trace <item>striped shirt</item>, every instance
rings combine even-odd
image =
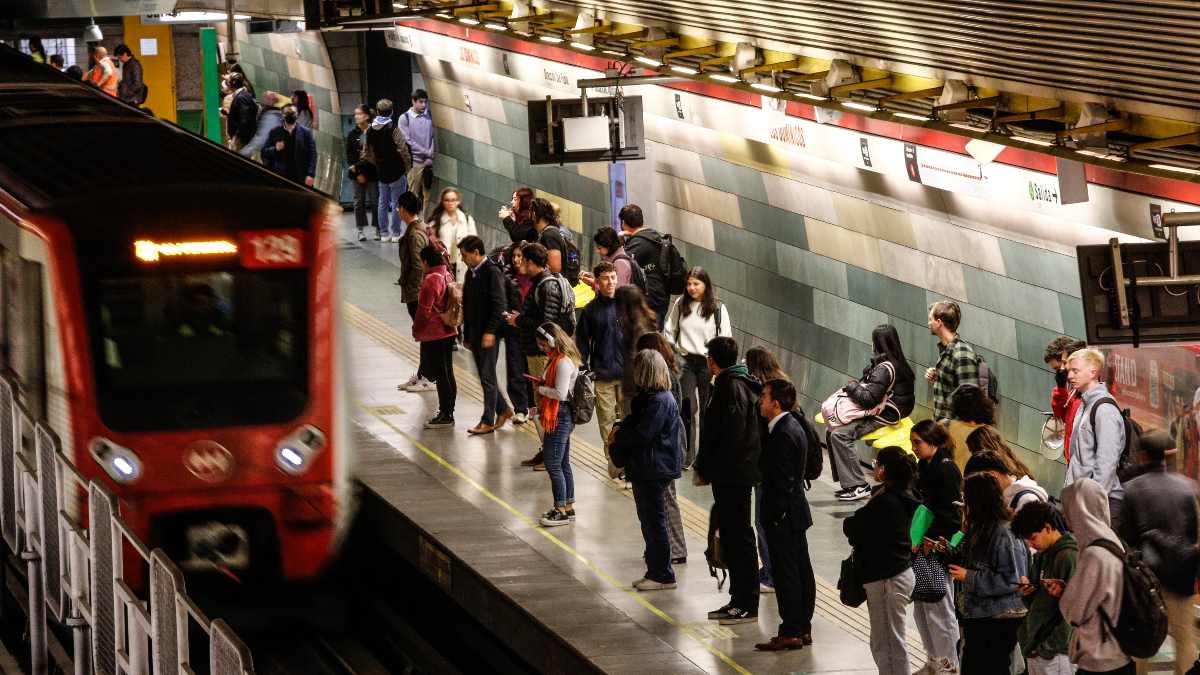
[[[951,417],[950,399],[953,392],[961,384],[980,384],[978,357],[970,345],[956,335],[948,345],[939,345],[940,357],[935,365],[936,375],[932,388],[932,398],[934,419],[946,419]]]

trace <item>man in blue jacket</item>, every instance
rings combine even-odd
[[[775,379],[764,383],[759,403],[760,414],[767,422],[767,434],[763,441],[759,465],[763,483],[762,519],[772,563],[772,572],[781,620],[778,636],[755,646],[759,651],[777,651],[799,649],[812,644],[811,625],[815,607],[815,578],[807,545],[806,530],[812,526],[811,512],[805,495],[804,478],[807,452],[821,450],[808,447],[808,438],[800,420],[792,413],[796,403],[796,388],[787,380]]]
[[[618,324],[614,299],[617,286],[617,271],[612,263],[602,261],[595,266],[593,271],[597,292],[596,296],[582,311],[575,339],[585,366],[593,373],[596,397],[596,410],[601,439],[608,439],[618,412],[621,408],[621,384],[624,368],[625,350],[623,332]],[[605,442],[606,458],[610,452]]]
[[[298,111],[294,105],[288,104],[283,107],[282,115],[283,125],[270,132],[266,144],[262,150],[263,163],[274,172],[298,183],[302,183],[310,187],[314,185],[316,166],[316,153],[315,140],[310,130],[298,124]]]

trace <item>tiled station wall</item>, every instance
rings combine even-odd
[[[928,304],[945,297],[958,301],[965,311],[961,334],[981,352],[999,375],[1003,398],[1000,429],[1052,491],[1058,491],[1064,466],[1036,454],[1053,377],[1041,361],[1045,345],[1058,334],[1084,335],[1072,233],[1032,215],[1007,211],[1000,205],[817,160],[784,159],[771,146],[677,121],[646,117],[657,204],[644,206],[650,225],[675,234],[688,263],[708,268],[731,315],[742,348],[759,344],[774,351],[797,384],[807,410],[861,371],[871,354],[870,332],[879,323],[895,324],[918,377],[938,354],[925,322]],[[435,169],[440,183],[461,186],[466,207],[476,218],[490,247],[507,240],[495,212],[522,183],[579,203],[585,244],[597,227],[608,224],[607,165],[528,166],[525,100],[519,84],[496,76],[471,76],[452,65],[420,58],[439,130],[440,153]],[[919,378],[917,418],[929,417],[929,387]]]
[[[246,34],[244,25],[237,24],[239,60],[255,89],[259,102],[269,89],[290,97],[295,90],[302,89],[309,94],[316,109],[313,132],[317,143],[318,158],[316,188],[334,195],[339,194],[344,167],[344,152],[339,94],[327,48],[319,32]]]

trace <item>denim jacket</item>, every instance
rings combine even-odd
[[[1007,612],[1026,609],[1022,598],[1016,590],[1019,578],[1028,574],[1029,552],[1024,543],[1012,534],[1008,525],[997,527],[987,544],[986,557],[972,557],[964,541],[959,550],[967,555],[963,566],[968,569],[966,578],[961,584],[961,594],[959,598],[959,611],[967,618],[985,618],[998,616]]]

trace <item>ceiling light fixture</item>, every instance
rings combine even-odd
[[[794,95],[800,98],[816,101],[827,101],[830,99],[809,93],[796,92]]]
[[[1055,143],[1049,141],[1033,138],[1021,136],[1012,136],[1013,139],[1021,142],[1046,147],[1054,147]]]
[[[841,104],[844,107],[856,110],[873,113],[879,111],[878,106],[871,104],[863,103],[855,101],[842,101]]]
[[[1193,168],[1183,167],[1166,164],[1150,164],[1148,168],[1152,168],[1176,172],[1196,175],[1200,175],[1200,170]]]
[[[472,18],[467,17],[463,17],[458,19],[459,22],[468,25],[474,26],[480,24],[480,21]]]
[[[552,36],[544,35],[539,37],[541,41],[549,43],[562,43],[563,39],[558,37]]]
[[[732,76],[719,73],[709,74],[710,78],[721,82],[732,83],[736,83],[740,81],[738,78]]]
[[[925,122],[931,121],[930,117],[906,112],[892,112],[893,116],[916,121]]]
[[[585,51],[594,51],[595,47],[591,45],[585,43],[577,42],[571,42],[570,44],[573,48]]]
[[[637,56],[633,59],[636,61],[652,68],[658,68],[662,66],[661,61],[647,57],[643,56]]]
[[[752,83],[750,86],[755,89],[772,93],[777,93],[782,92],[782,89],[773,85],[764,83]]]
[[[674,65],[670,67],[673,72],[685,75],[698,75],[700,72],[693,68],[682,66]]]
[[[504,25],[495,23],[488,23],[484,25],[485,28],[497,31],[504,32],[508,30],[508,27]]]

